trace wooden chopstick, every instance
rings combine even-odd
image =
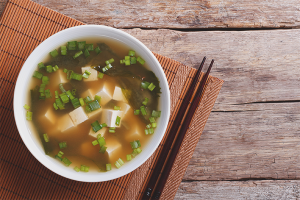
[[[207,81],[210,72],[214,62],[214,60],[212,60],[208,69],[202,80],[188,112],[179,132],[171,153],[162,172],[154,193],[152,199],[159,199],[164,187],[169,175],[177,155],[180,148],[185,135],[189,127],[191,121],[198,106],[202,96],[203,95],[204,87]]]
[[[150,199],[152,192],[157,181],[162,168],[165,162],[170,149],[182,120],[183,117],[189,104],[188,102],[189,102],[193,94],[195,87],[196,86],[202,69],[205,61],[207,57],[204,57],[196,74],[193,79],[193,81],[188,90],[188,92],[184,99],[182,104],[175,119],[172,127],[169,133],[169,135],[164,145],[159,158],[158,159],[157,163],[154,169],[143,196],[142,199]]]

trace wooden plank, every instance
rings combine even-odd
[[[134,29],[125,31],[136,37],[153,51],[172,58],[191,66],[198,66],[203,56],[206,55],[210,58],[214,58],[216,64],[211,73],[215,76],[222,78],[225,82],[196,149],[185,174],[184,179],[191,180],[237,180],[253,178],[292,179],[300,179],[299,166],[300,141],[299,132],[300,117],[299,113],[300,107],[299,71],[300,61],[299,56],[300,48],[299,30],[230,32],[183,32],[167,30],[146,30]]]
[[[299,199],[300,193],[300,181],[298,180],[289,181],[283,180],[278,180],[274,181],[270,180],[266,180],[262,181],[210,181],[188,182],[182,182],[179,188],[175,197],[176,200],[179,199],[254,199],[258,200],[263,199]]]
[[[204,28],[262,28],[299,27],[300,23],[299,0],[279,0],[275,1],[255,0],[228,0],[222,1],[218,0],[190,1],[185,0],[175,1],[158,1],[154,0],[146,1],[128,1],[106,0],[99,1],[93,0],[82,0],[78,1],[68,0],[59,1],[53,0],[33,0],[33,1],[88,24],[99,24],[121,28],[131,28],[135,27],[152,28],[173,28],[177,29]],[[0,0],[0,5],[2,5],[8,0]],[[3,7],[0,7],[1,14]]]

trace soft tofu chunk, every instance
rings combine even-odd
[[[125,97],[122,92],[121,88],[116,86],[113,94],[113,99],[117,101],[121,101],[127,103],[128,103]]]
[[[105,83],[101,90],[96,93],[96,95],[97,95],[101,97],[100,104],[101,106],[106,104],[107,103],[112,99],[112,95],[109,91],[107,85],[106,87]]]
[[[71,112],[70,111],[69,115],[73,122],[75,126],[76,126],[81,123],[87,120],[88,118],[88,117],[85,113],[82,107],[79,107],[77,108]]]
[[[48,120],[53,124],[55,124],[56,120],[55,113],[54,112],[54,108],[52,107],[50,107],[47,111],[44,116],[45,116],[47,120]]]
[[[103,136],[104,138],[107,131],[105,131],[109,129],[106,127],[104,127],[95,133],[91,127],[89,134],[89,135],[95,138],[96,139],[97,139],[97,135],[100,134],[101,134],[102,138]]]
[[[81,98],[86,98],[88,96],[93,100],[94,100],[94,96],[91,90],[89,89],[87,90],[80,95]]]
[[[67,83],[68,82],[67,75],[68,74],[64,73],[62,69],[59,69],[58,71],[59,83]]]
[[[112,139],[107,139],[106,141],[106,145],[104,145],[108,148],[106,150],[109,156],[109,157],[113,157],[114,155],[121,154],[122,148],[121,149],[122,145],[116,140]]]
[[[144,130],[140,130],[137,126],[133,128],[127,133],[126,134],[126,140],[131,141],[137,140],[141,138],[143,133],[144,134],[146,134],[142,131]]]
[[[74,127],[74,123],[73,122],[68,114],[67,114],[62,117],[58,119],[58,129],[62,132],[63,132],[73,127]]]
[[[98,71],[94,69],[89,66],[85,67],[82,67],[81,69],[83,74],[86,70],[89,71],[91,73],[87,79],[83,78],[84,81],[94,81],[98,80],[97,75],[98,77]]]
[[[120,110],[124,112],[124,115],[126,115],[130,108],[131,108],[129,104],[123,102],[119,102],[121,103],[118,103],[118,107],[119,105],[121,109]]]
[[[108,109],[103,109],[102,112],[102,116],[101,121],[102,123],[106,123],[108,126],[109,127],[120,127],[121,126],[121,122],[120,121],[120,125],[118,126],[115,124],[117,116],[121,117],[121,121],[123,121],[122,120],[124,113],[123,111],[112,110]]]

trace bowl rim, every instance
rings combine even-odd
[[[79,26],[71,27],[58,32],[49,37],[37,46],[31,53],[24,63],[19,73],[14,90],[14,101],[13,99],[14,116],[19,133],[26,147],[31,153],[40,163],[53,172],[71,180],[86,182],[99,182],[112,180],[123,176],[130,173],[140,166],[154,153],[161,141],[166,131],[170,115],[170,93],[167,79],[161,65],[153,54],[144,44],[134,37],[124,31],[114,28],[102,25],[81,25]],[[159,76],[160,86],[163,92],[160,99],[161,107],[163,110],[159,125],[161,126],[160,130],[161,134],[154,134],[150,140],[156,139],[155,145],[151,149],[144,153],[144,156],[139,156],[138,162],[139,164],[135,166],[130,165],[130,170],[128,167],[123,170],[122,168],[118,169],[113,172],[98,173],[100,178],[96,177],[96,178],[91,177],[91,180],[85,177],[90,173],[83,173],[71,172],[71,170],[58,170],[58,168],[69,168],[61,164],[62,167],[58,166],[52,157],[46,155],[44,151],[42,153],[33,140],[34,140],[31,135],[31,131],[28,127],[25,115],[26,110],[23,107],[24,104],[20,103],[24,97],[26,91],[22,91],[26,82],[31,76],[26,78],[30,73],[28,71],[32,72],[38,67],[31,64],[38,61],[35,57],[41,54],[43,59],[46,55],[43,50],[47,49],[47,45],[51,45],[55,39],[68,34],[73,34],[73,31],[94,30],[94,29],[98,31],[107,31],[121,36],[126,38],[139,48],[143,49],[144,53],[148,55],[147,59],[150,59],[154,63],[152,71],[156,70],[159,74],[155,73],[158,78]],[[147,144],[148,147],[150,145],[150,141]],[[107,173],[110,175],[102,175]],[[79,36],[82,38],[86,36]],[[76,173],[76,176],[72,175]],[[119,40],[119,39],[112,37],[113,38]],[[71,173],[66,173],[68,171]],[[84,176],[80,175],[84,174]]]

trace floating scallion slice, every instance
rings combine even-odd
[[[157,123],[156,122],[151,124],[153,128],[156,128],[157,127]]]
[[[99,47],[97,47],[94,49],[97,54],[99,54],[101,51]]]
[[[59,145],[60,149],[68,148],[67,147],[67,143],[65,142],[60,142]]]
[[[151,128],[151,124],[149,124],[145,126],[147,127],[145,128],[149,128],[147,129]]]
[[[89,51],[93,51],[94,50],[93,45],[94,44],[85,44],[85,48]]]
[[[120,124],[121,117],[117,116],[116,119],[115,125],[119,126]]]
[[[149,100],[150,99],[146,97],[142,103],[142,104],[146,106]]]
[[[110,171],[111,169],[111,164],[106,164],[106,171]]]
[[[109,133],[115,133],[115,127],[110,127],[109,129]]]
[[[84,99],[85,103],[91,102],[93,100],[88,96],[85,98]]]
[[[79,168],[76,166],[75,165],[74,170],[77,172],[81,171],[80,170],[80,168]]]
[[[54,72],[58,70],[59,68],[56,64],[53,68],[53,70]]]
[[[62,159],[62,162],[67,166],[68,166],[72,163],[69,159],[65,157],[65,158]]]
[[[98,144],[99,144],[97,140],[93,140],[95,141],[92,141],[93,146],[94,146]]]
[[[152,83],[148,86],[148,89],[151,91],[153,91],[156,86]]]
[[[76,95],[76,91],[78,91],[76,89],[72,89],[72,90],[71,94],[74,95]]]
[[[46,85],[47,84],[44,84],[42,83],[39,88],[39,92],[42,93],[44,93]]]
[[[150,117],[149,120],[152,124],[153,123],[155,122],[155,118],[154,117]]]
[[[47,76],[43,76],[42,79],[42,83],[48,85],[50,80],[49,81],[49,77]]]
[[[52,73],[53,72],[53,68],[52,65],[48,65],[46,66],[46,70],[48,73]]]
[[[82,80],[82,75],[74,72],[72,70],[70,77],[70,79],[72,79],[80,81]],[[68,72],[69,74],[69,71]]]
[[[102,129],[103,127],[107,127],[107,124],[106,123],[102,123],[101,125]]]
[[[130,142],[130,144],[132,148],[133,149],[137,149],[135,148],[141,147],[141,145],[139,140],[134,140],[136,141]]]
[[[43,74],[37,71],[35,71],[33,75],[33,77],[40,79],[42,79],[43,75]]]
[[[101,147],[105,145],[106,144],[105,139],[104,137],[100,136],[97,140],[100,146]]]
[[[136,64],[137,60],[136,57],[131,57],[130,60],[130,64]]]
[[[75,59],[84,53],[82,52],[84,51],[78,51],[78,53],[77,51],[73,57]]]
[[[101,107],[98,101],[96,100],[93,101],[89,102],[88,101],[87,105],[90,109],[92,111],[97,110],[97,109],[101,108]]]
[[[39,100],[45,100],[46,97],[44,91],[42,92],[40,92]]]
[[[101,129],[102,129],[102,126],[98,123],[100,122],[96,121],[91,124],[92,128],[95,133]]]
[[[59,98],[58,91],[55,91],[55,98]]]
[[[63,70],[64,73],[67,73],[68,71],[65,67]]]
[[[84,50],[85,48],[86,41],[80,41],[82,42],[78,42],[78,50]]]
[[[72,100],[75,98],[72,94],[70,90],[68,90],[67,92],[66,90],[66,95]]]
[[[138,57],[137,60],[140,64],[144,65],[145,61],[140,57]]]
[[[161,111],[157,111],[153,110],[152,113],[152,117],[153,117],[157,118],[161,116]]]
[[[84,55],[86,58],[90,56],[90,54],[88,50],[89,49],[85,49],[84,51]]]
[[[62,158],[57,155],[55,155],[55,158],[61,161],[62,161]]]
[[[55,103],[53,103],[53,106],[56,111],[58,108],[57,104]]]
[[[83,105],[85,104],[83,98],[79,98],[80,104],[81,106],[85,106]]]
[[[67,53],[67,47],[65,46],[61,46],[61,55],[66,55]]]
[[[146,110],[144,106],[141,106],[140,109],[143,116],[147,115],[147,114]]]
[[[73,106],[75,109],[79,107],[80,107],[80,102],[78,98],[75,98],[71,100],[71,102]]]
[[[49,142],[49,138],[46,132],[44,135],[43,133],[43,137],[45,142]]]
[[[23,107],[27,110],[28,110],[30,109],[30,105],[29,107],[26,103]]]
[[[57,56],[58,55],[58,51],[56,49],[52,51],[51,50],[50,54],[53,58]]]
[[[88,77],[90,76],[86,73],[83,73],[82,77],[86,79],[90,78]]]
[[[126,66],[129,66],[130,64],[130,60],[125,60],[124,62]]]
[[[132,160],[131,154],[130,154],[126,155],[127,162],[128,161]]]
[[[124,163],[124,161],[120,158],[115,162],[115,166],[119,169]]]
[[[120,106],[114,106],[114,110],[120,110],[121,109]]]
[[[150,84],[150,83],[146,81],[142,81],[144,82],[141,82],[141,88],[146,89],[147,89]]]
[[[95,96],[95,101],[96,99],[99,103],[101,99],[101,97],[97,95],[95,95]]]
[[[145,129],[145,135],[148,135],[149,134],[149,130],[147,129]]]
[[[152,128],[147,129],[149,130],[149,134],[153,134],[154,133],[154,129]]]
[[[102,79],[104,76],[104,74],[100,72],[98,74],[98,78]]]
[[[83,165],[81,165],[80,170],[80,171],[87,172],[89,171],[89,166]]]
[[[61,151],[59,151],[57,155],[57,156],[61,157],[65,154]]]
[[[51,95],[50,89],[46,89],[48,90],[45,90],[45,94],[46,98],[52,98],[52,93]]]
[[[139,115],[140,111],[141,110],[134,110],[134,115]]]
[[[55,102],[59,109],[61,110],[65,109],[64,106],[64,105],[60,99],[58,98],[54,100],[56,101]]]
[[[40,62],[38,65],[39,69],[45,69],[45,64],[44,66],[43,62]]]
[[[67,46],[68,50],[77,50],[77,41],[70,41],[72,42],[68,42]]]
[[[107,147],[103,146],[102,145],[99,151],[99,152],[104,154],[106,151]]]
[[[65,94],[67,93],[63,93],[59,95],[63,103],[68,103],[69,101],[69,99],[67,95]]]
[[[61,92],[65,93],[66,91],[64,88],[62,83],[59,84],[59,90],[60,88]]]
[[[131,50],[129,50],[128,56],[135,56],[135,51]]]

